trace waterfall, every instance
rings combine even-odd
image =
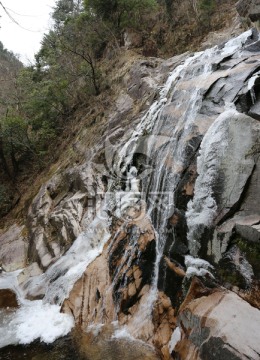
[[[248,89],[250,92],[252,102],[254,105],[256,101],[256,97],[254,89],[255,83],[258,78],[259,78],[260,74],[260,72],[257,72],[256,74],[249,79],[248,84]]]
[[[154,303],[157,297],[157,286],[159,274],[159,266],[167,237],[167,225],[170,218],[174,213],[175,209],[174,196],[182,175],[189,165],[201,142],[201,136],[197,135],[198,120],[204,95],[213,81],[212,76],[216,66],[225,58],[232,55],[241,48],[251,34],[251,29],[238,37],[227,42],[223,48],[215,47],[192,55],[170,73],[164,87],[160,90],[159,97],[151,106],[127,141],[119,152],[117,167],[122,173],[134,165],[134,157],[138,152],[145,153],[147,158],[146,167],[154,169],[147,174],[137,173],[142,182],[141,197],[145,202],[148,215],[151,219],[157,235],[157,257],[155,262],[154,279],[147,302],[141,306],[134,322],[135,334],[140,326],[147,321],[151,315]],[[210,197],[210,186],[201,190],[199,184],[195,191],[202,191],[205,199],[205,208],[200,207],[201,213],[198,222],[194,221],[194,215],[191,210],[191,203],[186,215],[189,228],[188,238],[191,254],[197,255],[198,241],[197,233],[199,225],[205,221],[205,226],[210,225],[215,209],[214,199]],[[210,163],[201,157],[201,162],[205,161],[210,168]],[[232,107],[229,103],[224,105],[226,108]],[[154,197],[160,200],[158,204],[154,201]],[[170,109],[170,115],[166,114]],[[198,166],[200,171],[202,165]]]
[[[59,337],[68,334],[74,326],[74,321],[70,315],[60,313],[60,308],[58,305],[44,304],[42,300],[29,301],[25,299],[21,290],[18,284],[17,277],[21,272],[23,270],[19,270],[9,273],[3,272],[0,276],[0,289],[4,289],[9,288],[13,290],[17,297],[19,307],[17,310],[13,309],[0,309],[0,348],[4,347],[11,344],[28,344],[37,339],[38,338],[46,343],[50,343]]]
[[[60,313],[60,308],[63,301],[69,294],[74,284],[81,276],[87,267],[102,251],[104,245],[110,236],[108,228],[109,222],[107,215],[103,210],[99,212],[99,217],[96,217],[89,226],[88,230],[79,235],[69,250],[43,274],[32,279],[27,285],[27,290],[33,289],[39,286],[45,288],[45,297],[41,300],[30,301],[25,299],[23,293],[18,284],[17,277],[22,270],[20,270],[10,273],[2,273],[0,276],[0,289],[10,288],[16,293],[20,308],[16,311],[11,311],[0,310],[0,348],[12,344],[27,344],[39,338],[42,342],[51,343],[58,338],[66,335],[70,332],[74,325],[74,321],[71,315]]]
[[[241,56],[240,50],[251,35],[251,30],[232,40],[221,47],[216,46],[210,49],[190,55],[170,73],[164,85],[160,90],[156,99],[142,118],[126,142],[117,145],[118,152],[111,165],[110,152],[107,150],[107,164],[110,164],[115,172],[109,181],[108,188],[98,212],[86,229],[74,242],[69,250],[47,269],[45,273],[29,281],[27,285],[28,289],[39,286],[45,288],[45,296],[43,300],[31,301],[25,300],[16,280],[18,273],[12,274],[11,286],[16,293],[21,304],[21,308],[8,314],[0,312],[3,324],[0,330],[3,340],[0,347],[13,342],[28,343],[38,338],[48,343],[60,336],[68,333],[73,326],[73,319],[68,315],[59,313],[61,304],[68,296],[75,283],[83,274],[87,266],[101,254],[105,245],[111,237],[110,227],[113,216],[127,223],[134,219],[146,216],[150,219],[156,234],[156,258],[154,266],[153,280],[148,293],[131,322],[132,332],[136,337],[144,329],[146,322],[151,320],[152,311],[158,294],[159,269],[168,236],[167,228],[170,220],[177,210],[175,197],[181,180],[194,159],[195,155],[199,152],[197,167],[198,175],[195,186],[193,199],[189,201],[185,215],[188,230],[187,237],[189,254],[197,258],[200,247],[200,237],[204,227],[210,226],[218,208],[212,192],[212,179],[217,173],[216,163],[228,145],[222,137],[223,119],[235,112],[233,98],[222,104],[213,104],[212,114],[205,114],[203,100],[211,87],[218,79],[227,77],[227,71],[223,70],[221,74],[216,74],[219,65],[224,59]],[[130,242],[130,248],[126,249],[121,260],[127,270],[130,265],[135,244]],[[253,104],[256,100],[254,90],[255,82],[259,74],[257,73],[247,81]],[[199,261],[194,265],[194,258],[186,258],[186,265],[207,271],[207,264]],[[170,347],[172,348],[179,337],[177,329],[172,338]],[[0,276],[0,288],[6,285],[2,274]],[[114,282],[123,267],[119,267],[115,272]],[[52,325],[45,330],[47,316]],[[92,163],[94,171],[99,169],[97,165]]]

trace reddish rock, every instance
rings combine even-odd
[[[77,324],[84,326],[100,323],[107,324],[112,323],[117,313],[120,323],[126,324],[128,321],[128,316],[133,315],[138,311],[141,299],[146,296],[149,290],[153,275],[153,269],[155,258],[155,235],[149,219],[145,217],[140,220],[123,225],[116,221],[112,224],[113,234],[110,240],[104,248],[103,253],[92,262],[86,269],[83,275],[75,284],[68,298],[64,301],[62,310],[67,313],[71,313],[75,319]],[[135,248],[131,247],[133,240],[139,245]]]
[[[154,308],[153,315],[153,321],[155,329],[154,330],[153,343],[155,347],[159,349],[163,355],[163,359],[167,360],[170,359],[170,355],[168,346],[172,333],[176,326],[176,321],[175,312],[172,306],[170,299],[163,292],[159,292],[157,301]]]

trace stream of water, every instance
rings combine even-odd
[[[251,34],[251,30],[230,41],[223,48],[216,47],[191,55],[171,72],[157,99],[143,117],[129,139],[122,147],[118,154],[117,171],[126,174],[128,187],[117,189],[126,196],[116,207],[117,215],[123,213],[128,206],[141,205],[145,204],[147,214],[150,218],[157,234],[157,256],[155,264],[153,283],[146,304],[137,314],[134,327],[143,327],[144,322],[151,316],[154,303],[157,297],[157,288],[160,260],[162,256],[167,237],[166,231],[167,223],[175,211],[174,195],[179,183],[181,174],[190,164],[194,155],[201,143],[201,138],[197,133],[199,113],[204,95],[209,86],[208,84],[213,82],[212,75],[216,66],[225,58],[237,52],[239,57],[239,50]],[[12,344],[28,344],[38,339],[46,343],[51,343],[61,336],[68,334],[74,326],[73,317],[60,313],[60,306],[69,293],[76,280],[80,278],[85,269],[101,252],[110,235],[109,230],[109,217],[94,218],[88,232],[82,233],[74,243],[67,253],[63,256],[42,275],[32,280],[28,286],[44,286],[46,294],[44,300],[29,301],[24,299],[17,282],[18,272],[0,275],[0,289],[8,287],[15,291],[20,303],[20,308],[16,310],[0,310],[0,348]],[[196,256],[199,245],[196,236],[200,222],[210,221],[211,217],[210,212],[214,212],[214,199],[210,198],[211,188],[204,190],[208,183],[203,179],[196,186],[194,199],[201,199],[199,192],[207,193],[207,200],[201,203],[199,221],[195,203],[191,201],[186,215],[189,231],[188,235],[190,254]],[[151,169],[141,174],[135,162],[137,153],[142,153],[146,155],[145,169]],[[210,163],[210,158],[204,157],[202,152],[199,162],[199,168],[203,170],[204,162]],[[223,110],[232,109],[231,104],[223,104]],[[48,359],[44,355],[36,357],[32,355],[32,359]],[[150,359],[139,354],[135,359]],[[1,355],[0,359],[9,359],[8,355]],[[55,355],[52,359],[61,359],[60,355]],[[207,136],[202,146],[207,147]],[[211,136],[214,136],[214,128],[211,128]],[[159,198],[159,202],[153,201],[155,197]],[[89,357],[89,359],[98,359],[101,357]],[[129,355],[123,359],[132,359]],[[113,359],[107,355],[106,359]],[[116,197],[110,201],[115,202]],[[17,355],[17,359],[23,358]]]

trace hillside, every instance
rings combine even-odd
[[[5,215],[20,202],[12,217],[26,206],[41,183],[37,181],[32,188],[32,178],[45,177],[51,166],[59,162],[60,155],[76,142],[83,126],[91,127],[90,133],[102,128],[105,108],[104,100],[111,103],[120,91],[120,77],[117,70],[122,66],[127,70],[135,59],[154,56],[163,58],[199,49],[202,42],[204,47],[214,43],[221,43],[233,34],[239,33],[239,23],[233,1],[218,1],[217,5],[208,5],[201,0],[195,9],[188,1],[176,1],[160,2],[155,6],[153,1],[149,2],[150,10],[136,9],[136,21],[142,18],[142,26],[137,22],[123,23],[119,29],[113,22],[88,18],[86,11],[79,2],[67,1],[58,1],[53,16],[55,23],[53,29],[44,38],[42,48],[36,56],[36,64],[20,71],[11,71],[7,87],[1,94],[2,104],[2,131],[1,180],[2,184],[0,214]],[[14,69],[12,62],[17,62],[12,53],[9,60],[2,59],[2,77],[4,82],[7,60],[11,69]],[[210,38],[207,45],[207,34],[214,34],[212,30],[227,29]],[[94,138],[90,135],[89,140]]]
[[[259,359],[260,286],[259,203],[259,100],[260,45],[257,27],[258,2],[252,0],[246,10],[242,0],[236,6],[234,1],[210,0],[186,1],[113,1],[91,0],[85,1],[59,0],[53,13],[54,27],[44,38],[34,65],[25,68],[3,48],[5,69],[15,67],[8,89],[2,92],[1,143],[2,228],[0,234],[0,348],[4,360],[21,356],[60,359],[147,359]]]

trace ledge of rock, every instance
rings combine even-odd
[[[178,359],[198,359],[205,360],[210,358],[211,360],[218,359],[227,360],[246,359],[259,360],[260,348],[259,323],[260,321],[260,311],[250,305],[232,292],[219,290],[209,295],[198,298],[188,303],[180,312],[178,320],[180,325],[181,335],[180,339],[175,345],[173,351],[173,355],[178,357]]]

